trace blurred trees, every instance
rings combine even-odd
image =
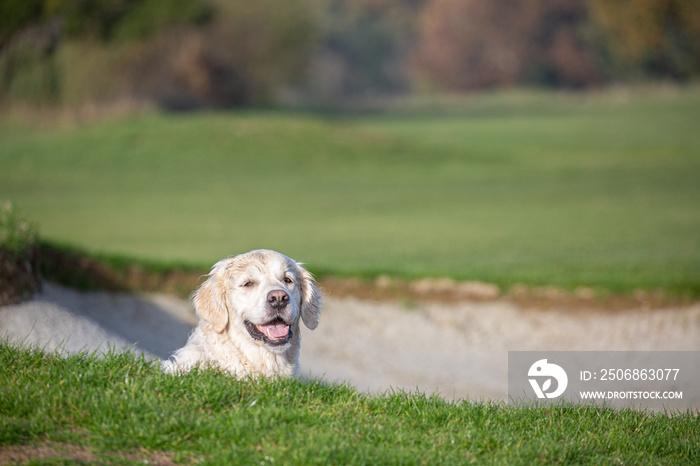
[[[686,80],[700,74],[700,0],[589,0],[589,6],[593,23],[601,36],[600,46],[601,58],[605,60],[607,67],[618,77],[628,77],[632,75]]]
[[[318,5],[321,31],[310,78],[310,87],[315,97],[325,100],[359,95],[396,93],[410,90],[411,80],[408,60],[415,35],[415,20],[418,8],[423,0],[319,0]]]
[[[590,51],[582,37],[581,31],[586,19],[586,6],[580,0],[493,0],[486,2],[475,0],[428,0],[418,20],[422,38],[416,49],[415,62],[416,70],[424,80],[436,86],[454,90],[462,90],[520,84],[530,84],[578,87],[599,82],[600,78]]]
[[[82,100],[99,99],[106,89],[108,94],[114,94],[126,84],[129,63],[123,59],[125,52],[113,44],[133,44],[137,41],[150,38],[175,25],[204,23],[211,14],[211,8],[197,0],[4,0],[0,5],[0,87],[1,97],[38,103],[62,103],[64,86],[83,90]],[[77,54],[69,52],[76,47],[81,51]],[[111,61],[111,52],[115,52],[115,60]]]
[[[278,86],[287,85],[301,78],[316,40],[315,15],[308,0],[257,0],[253,2],[241,0],[4,0],[0,5],[0,100],[68,104],[120,100],[153,101],[165,107],[180,109],[204,106],[229,106],[263,102],[271,98]]]
[[[301,96],[304,100],[321,101],[430,89],[456,91],[518,85],[580,88],[607,82],[652,79],[689,80],[700,75],[700,0],[368,0],[126,0],[3,0],[0,4],[0,102],[27,102],[37,104],[76,104],[124,99],[153,102],[169,108],[223,107],[276,101],[282,96]]]
[[[133,61],[132,71],[135,94],[144,99],[154,95],[162,105],[170,108],[223,107],[264,103],[274,99],[278,91],[301,81],[309,62],[317,34],[316,24],[310,2],[306,0],[265,0],[247,1],[209,0],[216,13],[205,27],[189,28],[174,28],[148,43]]]
[[[459,90],[519,84],[579,87],[594,85],[604,81],[646,78],[688,79],[700,73],[700,0],[494,0],[487,2],[472,0],[428,0],[418,19],[421,38],[414,56],[416,73],[425,81],[439,88]]]

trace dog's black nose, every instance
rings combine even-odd
[[[285,291],[281,290],[275,290],[268,293],[267,298],[267,302],[269,306],[276,309],[280,309],[285,308],[289,301],[289,295]]]

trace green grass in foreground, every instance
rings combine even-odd
[[[166,452],[174,461],[222,464],[434,464],[492,463],[511,464],[554,463],[597,464],[697,464],[700,460],[700,416],[689,412],[666,415],[640,411],[571,406],[545,409],[508,406],[490,402],[447,403],[439,398],[404,392],[375,396],[360,394],[346,386],[329,386],[317,381],[280,380],[239,381],[211,370],[196,371],[183,376],[163,375],[146,361],[128,354],[110,354],[103,359],[86,354],[62,358],[0,342],[0,454],[4,446],[40,444],[84,446],[103,463],[130,463],[155,452]]]
[[[507,288],[514,284],[597,287],[612,291],[661,288],[680,295],[700,296],[700,131],[700,87],[690,87],[669,95],[657,92],[639,93],[617,100],[614,95],[498,94],[470,99],[450,107],[335,116],[273,111],[243,111],[178,115],[148,114],[70,126],[21,124],[5,118],[0,124],[0,199],[9,199],[40,225],[44,239],[75,245],[88,250],[158,261],[191,263],[205,268],[222,257],[260,247],[280,250],[320,273],[368,276],[386,273],[403,277],[444,276],[493,282]]]

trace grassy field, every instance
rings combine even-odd
[[[577,406],[536,409],[485,402],[450,403],[418,393],[399,392],[376,396],[363,395],[346,386],[329,386],[319,381],[280,380],[238,381],[208,369],[183,376],[165,375],[143,360],[127,354],[112,354],[103,359],[87,354],[61,358],[34,350],[22,350],[0,341],[0,461],[23,453],[24,460],[38,459],[40,454],[53,456],[51,465],[79,461],[90,464],[125,464],[164,461],[216,464],[449,464],[489,463],[504,464],[562,463],[581,464],[697,464],[700,460],[700,419],[697,413],[656,414],[650,412]]]
[[[635,92],[621,96],[610,93],[584,95],[514,92],[475,97],[448,104],[409,106],[390,111],[332,115],[258,110],[186,114],[146,114],[72,125],[43,123],[31,125],[6,117],[0,123],[0,199],[12,200],[25,215],[39,224],[43,238],[102,252],[159,261],[181,261],[206,267],[222,257],[260,247],[276,249],[308,264],[316,273],[369,276],[386,273],[403,277],[439,276],[490,281],[506,288],[514,284],[597,287],[613,291],[660,288],[676,293],[700,296],[700,87],[669,92]]]

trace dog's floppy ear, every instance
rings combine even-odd
[[[219,262],[213,267],[208,279],[204,282],[196,292],[193,299],[197,316],[201,319],[209,322],[217,333],[223,332],[228,324],[229,317],[228,308],[226,304],[225,290],[221,282],[221,274],[224,265]]]
[[[300,286],[301,290],[301,317],[306,327],[313,330],[317,327],[320,315],[322,302],[322,298],[317,286],[316,282],[312,275],[297,262],[299,269],[301,282]]]

